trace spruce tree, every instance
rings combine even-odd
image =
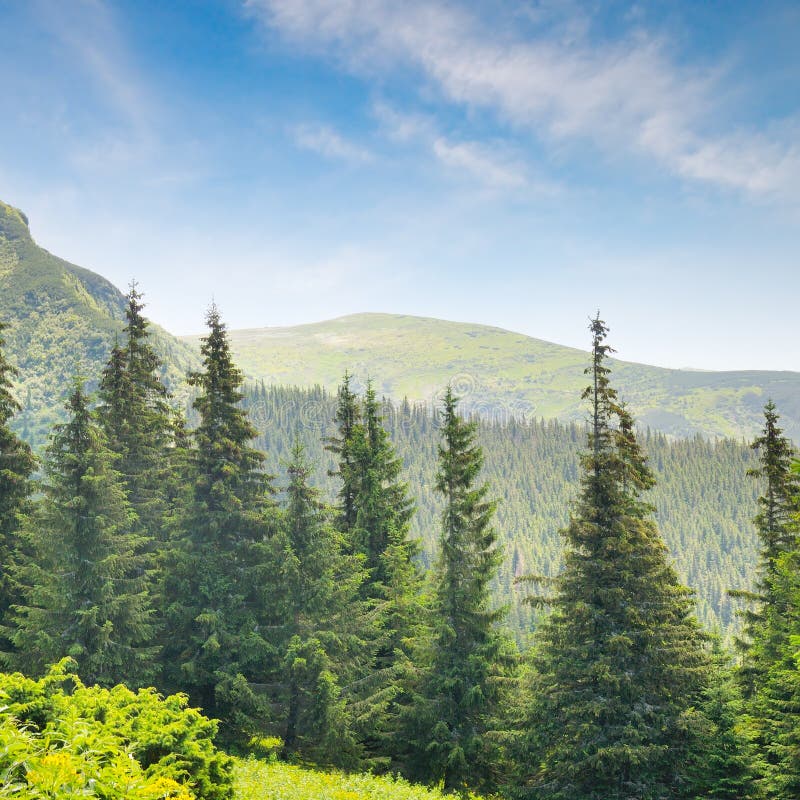
[[[359,684],[357,724],[364,745],[366,762],[374,769],[387,768],[396,749],[397,723],[402,704],[408,699],[403,687],[411,669],[410,650],[425,626],[424,595],[422,591],[422,576],[416,562],[420,544],[408,536],[414,508],[407,485],[401,478],[402,462],[396,453],[385,426],[376,392],[369,380],[363,400],[352,392],[350,375],[346,373],[338,392],[336,415],[338,435],[327,440],[326,448],[337,456],[337,469],[329,473],[342,481],[338,494],[337,519],[347,550],[363,559],[367,571],[359,595],[368,606],[375,624],[373,632],[375,657],[369,674]]]
[[[746,707],[749,730],[758,752],[758,781],[769,798],[794,798],[800,791],[800,736],[797,731],[800,720],[800,682],[797,678],[800,625],[800,594],[798,532],[800,521],[800,479],[792,468],[794,452],[791,442],[783,436],[774,404],[770,401],[765,408],[765,428],[751,446],[759,453],[760,466],[747,474],[763,481],[764,490],[759,499],[759,510],[754,520],[761,544],[758,579],[755,592],[735,592],[752,602],[745,614],[745,638],[740,644],[743,653],[738,675],[747,701]]]
[[[168,468],[169,450],[172,444],[172,413],[168,403],[168,393],[159,376],[162,364],[149,341],[149,323],[143,315],[142,295],[132,282],[127,297],[124,345],[115,344],[101,379],[98,414],[110,448],[116,457],[116,468],[122,475],[129,501],[138,518],[140,532],[154,544],[163,538],[163,519],[166,509],[167,484],[172,477]]]
[[[26,587],[23,602],[15,609],[13,640],[16,650],[12,664],[40,674],[49,665],[68,655],[77,660],[79,673],[84,681],[109,686],[123,681],[130,685],[142,685],[153,678],[152,613],[146,588],[148,557],[142,554],[142,540],[131,532],[134,517],[101,430],[94,424],[82,385],[77,383],[68,400],[69,421],[56,427],[44,461],[43,495],[24,531],[31,556],[18,570],[19,582]]]
[[[494,790],[500,783],[499,749],[494,731],[516,656],[512,644],[495,629],[505,610],[490,608],[490,586],[502,558],[491,523],[497,503],[489,498],[489,484],[479,482],[484,453],[476,442],[476,424],[464,421],[457,413],[457,400],[449,386],[444,398],[436,489],[444,501],[440,542],[441,550],[436,570],[432,641],[422,664],[423,674],[407,719],[407,735],[409,744],[408,769],[413,777],[441,785],[448,790]]]
[[[345,552],[342,535],[333,524],[333,511],[323,505],[316,490],[309,483],[311,472],[301,445],[295,444],[288,467],[287,502],[279,531],[271,541],[275,570],[269,607],[272,619],[270,640],[277,652],[274,684],[279,690],[273,698],[273,708],[278,707],[277,731],[283,740],[285,757],[300,757],[317,763],[348,767],[355,766],[360,756],[354,724],[352,697],[344,692],[344,688],[363,677],[370,664],[374,634],[366,605],[360,597],[360,588],[365,578],[362,558]]]
[[[387,552],[394,546],[406,552],[406,560],[411,561],[418,548],[417,543],[407,537],[415,505],[409,496],[407,484],[401,480],[402,460],[397,456],[384,425],[374,387],[368,382],[360,413],[363,421],[352,426],[349,437],[350,469],[355,475],[355,490],[352,503],[355,517],[352,526],[351,538],[357,551],[365,556],[369,579],[365,586],[366,593],[373,597],[382,597],[386,586],[392,581],[391,562],[387,560]]]
[[[358,490],[358,484],[353,452],[355,432],[361,418],[360,402],[351,387],[351,376],[346,372],[337,392],[337,405],[335,417],[338,435],[330,437],[326,440],[326,449],[337,457],[337,469],[328,473],[333,477],[338,477],[341,483],[338,494],[339,500],[339,513],[337,523],[340,529],[351,538],[356,521],[356,497]]]
[[[642,492],[654,483],[636,440],[630,415],[619,403],[609,380],[607,328],[598,317],[591,322],[592,342],[591,384],[583,394],[591,403],[588,449],[582,459],[581,491],[564,534],[567,545],[564,570],[556,582],[551,614],[538,631],[534,652],[533,713],[530,719],[523,795],[559,800],[612,800],[677,797],[691,788],[685,759],[698,725],[691,708],[699,702],[708,679],[709,659],[699,627],[692,617],[690,592],[679,584]]]
[[[19,546],[18,533],[20,514],[26,509],[28,496],[31,490],[30,478],[35,466],[35,459],[28,444],[20,439],[10,428],[10,421],[20,410],[20,406],[12,394],[12,381],[18,374],[16,368],[9,363],[3,351],[4,342],[3,333],[6,326],[0,321],[0,625],[5,620],[12,604],[19,601],[19,591],[13,581],[13,567]]]
[[[756,752],[743,720],[745,716],[745,706],[729,654],[715,640],[710,676],[694,719],[697,731],[687,762],[690,789],[688,795],[694,800],[745,800],[762,797],[756,785]]]
[[[738,644],[744,655],[739,674],[746,697],[752,697],[762,684],[764,673],[779,656],[785,634],[785,621],[788,599],[780,589],[786,583],[778,580],[778,566],[783,557],[797,549],[800,505],[800,479],[791,469],[794,453],[792,443],[783,435],[775,405],[769,400],[764,409],[764,432],[750,445],[759,455],[759,466],[748,471],[749,476],[762,481],[763,491],[758,500],[759,509],[753,520],[760,542],[760,556],[755,591],[732,591],[732,595],[746,600],[749,605],[743,615],[745,619],[745,636]]]
[[[363,716],[361,722],[367,753],[374,768],[388,766],[397,744],[397,722],[403,706],[408,700],[404,687],[412,667],[410,660],[412,647],[425,632],[425,597],[422,591],[422,576],[415,560],[420,544],[409,537],[410,522],[414,511],[407,484],[401,479],[402,461],[397,455],[384,424],[374,387],[369,381],[360,409],[361,421],[352,426],[350,436],[351,469],[355,477],[356,492],[353,501],[355,519],[350,535],[355,552],[363,556],[368,576],[362,585],[362,597],[376,609],[378,627],[375,659],[370,680],[364,682]]]
[[[748,727],[757,749],[758,782],[765,796],[775,800],[794,800],[800,793],[800,551],[794,550],[778,557],[774,565],[774,572],[770,582],[770,592],[778,602],[764,607],[762,632],[754,641],[751,652],[765,651],[757,661],[759,667],[755,689],[746,706]]]
[[[226,330],[215,305],[207,314],[208,334],[202,341],[203,371],[190,374],[189,381],[199,392],[192,405],[199,415],[199,424],[193,432],[187,471],[192,493],[174,521],[173,537],[165,557],[163,594],[165,598],[164,671],[169,689],[184,691],[211,716],[222,718],[226,736],[240,738],[263,728],[268,706],[259,686],[263,684],[272,650],[264,627],[265,593],[272,576],[266,542],[275,518],[270,479],[262,470],[263,456],[248,444],[257,433],[240,406],[242,375],[232,361]]]

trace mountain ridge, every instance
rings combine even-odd
[[[99,378],[114,340],[123,330],[126,298],[110,281],[98,274],[59,258],[37,244],[31,235],[27,216],[17,208],[0,201],[0,319],[9,326],[4,332],[7,354],[20,371],[15,390],[24,410],[14,422],[29,441],[37,445],[44,442],[53,423],[61,420],[63,399],[75,374],[84,377],[92,387]],[[197,352],[156,325],[152,325],[154,346],[164,362],[162,378],[171,389],[180,391],[186,370],[199,364]]]
[[[346,369],[362,382],[371,376],[380,392],[393,399],[432,403],[447,383],[452,382],[468,410],[487,416],[533,416],[579,422],[586,417],[580,399],[588,356],[587,352],[498,327],[401,314],[365,312],[302,325],[230,330],[231,347],[238,363],[249,378],[273,385],[311,386],[317,383],[333,390]],[[760,430],[763,404],[771,397],[779,406],[788,435],[800,441],[800,373],[787,370],[684,370],[613,359],[610,363],[622,399],[629,403],[640,425],[681,437],[699,434],[715,437],[751,438]],[[184,341],[197,345],[198,336],[183,337]]]
[[[230,330],[233,355],[248,379],[266,384],[305,387],[320,384],[333,391],[347,370],[362,383],[372,377],[377,390],[388,398],[432,404],[449,381],[461,398],[464,411],[495,419],[518,417],[583,421],[586,415],[580,399],[588,355],[583,351],[498,327],[411,315],[364,312],[301,325]],[[74,373],[81,373],[92,384],[98,378],[115,337],[123,330],[124,295],[105,277],[54,256],[34,242],[25,213],[0,201],[0,319],[8,323],[6,334],[8,353],[21,372],[17,393],[25,408],[17,424],[33,442],[42,442],[51,424],[60,418],[60,403]],[[677,437],[696,436],[751,438],[761,430],[763,407],[768,398],[777,403],[787,435],[800,442],[800,372],[753,370],[730,371],[682,370],[612,359],[615,383],[640,425]],[[174,391],[185,392],[185,373],[199,364],[198,336],[176,337],[153,324],[154,344],[165,364],[162,378]]]

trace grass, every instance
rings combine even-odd
[[[440,800],[445,797],[452,799],[454,795],[444,795],[441,791],[411,784],[403,780],[369,775],[317,771],[279,763],[269,763],[253,759],[237,760],[235,771],[235,800]],[[475,800],[480,800],[476,796],[470,795]]]

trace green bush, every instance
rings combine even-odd
[[[134,692],[121,685],[109,690],[84,686],[71,671],[75,663],[65,658],[38,682],[19,674],[0,674],[0,797],[56,798],[95,797],[111,800],[122,798],[133,800],[228,800],[232,795],[231,759],[212,745],[217,723],[187,707],[187,698],[181,694],[162,698],[152,688]]]

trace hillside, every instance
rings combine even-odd
[[[672,439],[655,433],[641,437],[658,483],[649,498],[656,507],[659,526],[681,579],[695,590],[698,616],[705,626],[731,634],[740,627],[736,603],[726,594],[729,588],[750,588],[757,556],[757,540],[751,520],[756,511],[759,484],[746,474],[757,463],[749,446],[732,440]],[[534,420],[526,423],[482,421],[478,436],[487,458],[482,476],[489,482],[491,494],[499,499],[495,526],[505,554],[494,589],[498,603],[509,604],[508,624],[523,643],[532,626],[532,607],[522,601],[530,588],[515,583],[515,578],[527,574],[556,575],[560,569],[563,544],[559,531],[567,524],[570,504],[578,489],[579,455],[586,445],[584,426]],[[249,388],[244,402],[260,433],[254,444],[266,454],[266,466],[280,488],[286,485],[286,467],[294,439],[299,438],[314,466],[313,479],[333,501],[339,484],[330,474],[335,465],[331,454],[323,449],[323,439],[334,434],[335,399],[319,388],[305,391],[281,387]],[[411,532],[422,541],[424,565],[433,565],[439,544],[441,500],[433,490],[440,436],[437,419],[425,409],[387,404],[384,410],[386,426],[404,463],[403,473],[417,504]]]
[[[38,444],[43,440],[52,422],[59,417],[62,398],[73,375],[80,374],[92,382],[97,378],[116,334],[122,330],[124,315],[124,298],[121,292],[103,277],[58,258],[36,244],[31,235],[27,218],[24,213],[0,201],[0,319],[9,326],[5,333],[8,355],[21,371],[17,393],[25,408],[19,423],[27,438]],[[194,349],[154,326],[155,345],[165,363],[163,378],[172,387],[178,386],[188,368],[198,363]]]
[[[373,376],[379,392],[396,399],[428,402],[451,380],[466,406],[497,418],[510,414],[571,421],[584,419],[579,395],[584,384],[585,352],[493,327],[402,315],[360,314],[308,325],[231,331],[231,341],[238,363],[249,377],[270,384],[308,386],[319,384],[333,390],[346,369],[362,380]],[[787,434],[800,441],[800,373],[759,371],[720,372],[667,369],[621,361],[612,362],[616,384],[641,424],[674,436],[706,435],[752,438],[761,425],[763,405],[770,396],[780,409]],[[186,337],[195,345],[200,337]]]

